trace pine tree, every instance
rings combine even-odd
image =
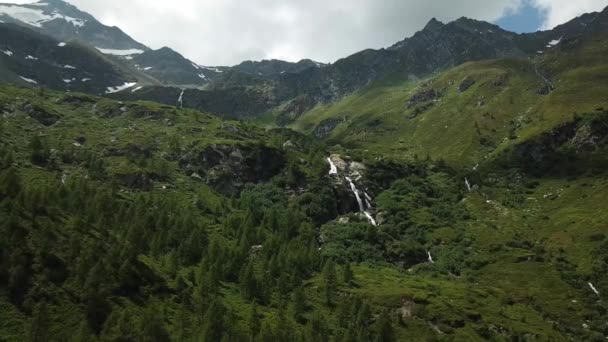
[[[334,304],[334,298],[336,290],[336,277],[335,264],[333,260],[329,259],[325,264],[323,271],[323,275],[325,282],[325,301],[326,305],[331,306]]]
[[[201,333],[200,338],[203,342],[213,342],[220,341],[224,334],[225,330],[224,317],[225,313],[225,309],[218,299],[214,299],[209,306],[204,316],[203,321],[203,328]]]
[[[140,333],[139,335],[144,342],[167,342],[171,341],[170,336],[166,329],[162,309],[159,305],[150,305],[145,311],[141,319],[140,326]]]
[[[41,165],[45,165],[50,155],[50,151],[39,136],[34,136],[30,142],[31,156],[31,160],[33,164]]]
[[[384,310],[376,323],[376,336],[375,341],[380,342],[391,342],[395,341],[394,333],[389,314],[387,310]]]
[[[304,291],[302,287],[298,287],[294,292],[293,297],[294,315],[294,319],[298,322],[302,322],[304,318],[304,314],[306,310],[306,299]]]
[[[351,284],[353,281],[354,276],[351,268],[350,263],[347,262],[344,267],[343,270],[343,282],[347,285],[351,285]]]
[[[29,340],[33,342],[48,340],[49,338],[48,332],[49,328],[47,306],[44,301],[36,304],[31,321],[31,324],[29,328]]]
[[[239,277],[239,281],[242,295],[247,299],[252,299],[257,293],[257,281],[254,272],[253,266],[253,262],[250,261],[241,271]]]
[[[249,325],[249,337],[250,341],[254,341],[257,336],[260,332],[261,326],[261,324],[259,316],[257,309],[257,305],[255,301],[251,304],[251,308],[248,325]]]

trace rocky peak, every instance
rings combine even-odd
[[[445,24],[435,18],[432,18],[426,25],[423,30],[424,31],[435,31],[440,29],[444,27],[446,25]]]

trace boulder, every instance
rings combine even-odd
[[[313,133],[314,136],[320,139],[324,139],[330,136],[333,131],[339,124],[343,122],[343,120],[335,118],[331,118],[321,121],[314,130]]]
[[[459,92],[461,92],[461,93],[466,91],[477,82],[473,79],[469,77],[466,77],[460,84],[458,88]]]

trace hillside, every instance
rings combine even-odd
[[[597,35],[593,37],[565,40],[530,59],[499,59],[477,62],[470,62],[423,80],[414,82],[388,79],[335,103],[319,106],[300,117],[292,124],[294,128],[350,149],[365,149],[372,155],[389,155],[401,158],[426,157],[441,158],[460,166],[473,167],[511,147],[571,120],[577,114],[592,112],[599,108],[608,108],[605,92],[608,87],[608,65],[601,56],[608,52],[606,35]]]
[[[0,342],[43,341],[316,341],[598,341],[608,339],[608,210],[608,8],[602,12],[586,14],[552,30],[526,34],[513,34],[488,23],[462,18],[446,24],[432,19],[423,30],[384,50],[366,50],[327,66],[316,62],[248,61],[233,67],[203,67],[169,48],[113,54],[76,39],[65,43],[40,30],[13,23],[0,23],[0,168]]]
[[[286,130],[269,131],[192,111],[148,103],[123,103],[81,95],[3,87],[1,204],[3,243],[0,273],[1,337],[8,342],[47,336],[52,340],[100,340],[155,336],[155,340],[200,338],[209,340],[228,335],[236,341],[255,336],[271,340],[299,338],[310,340],[356,336],[361,338],[467,340],[530,338],[555,341],[592,338],[605,334],[603,305],[588,283],[601,294],[608,290],[606,273],[603,195],[608,188],[605,172],[608,113],[583,114],[565,134],[571,135],[543,150],[548,161],[572,149],[591,167],[570,172],[566,176],[532,173],[517,162],[531,156],[528,148],[469,172],[453,170],[431,161],[401,162],[370,160],[356,151],[330,157],[336,172],[330,176],[324,147],[311,139]],[[374,228],[360,213],[347,180],[352,179],[369,200],[367,211],[379,226]],[[529,147],[545,146],[541,139],[527,141]]]

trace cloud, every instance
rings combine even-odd
[[[530,1],[547,13],[547,27],[563,22],[584,11],[595,10],[608,0],[577,0],[573,6],[570,0],[428,0],[422,1],[404,0],[169,0],[68,0],[69,2],[90,13],[107,25],[116,25],[137,40],[153,48],[169,46],[202,65],[231,65],[246,60],[255,60],[275,58],[293,61],[308,58],[323,62],[330,62],[367,48],[380,48],[389,46],[421,29],[433,16],[445,22],[464,16],[487,21],[495,21],[506,15],[517,12],[524,1]]]
[[[492,21],[517,8],[522,0],[462,0],[457,2],[449,0],[427,0],[423,1],[403,0],[251,0],[247,1],[237,0],[68,0],[73,4],[93,15],[105,24],[118,26],[135,39],[153,48],[168,46],[201,64],[208,65],[230,65],[246,60],[278,58],[294,61],[305,58],[309,58],[323,62],[331,62],[366,48],[379,48],[389,46],[421,29],[433,16],[445,22],[463,16]]]
[[[585,13],[603,10],[608,4],[608,0],[575,0],[577,1],[569,0],[532,0],[533,4],[534,5],[546,13],[546,19],[543,25],[542,29],[550,29],[556,26],[564,23],[572,19]]]

